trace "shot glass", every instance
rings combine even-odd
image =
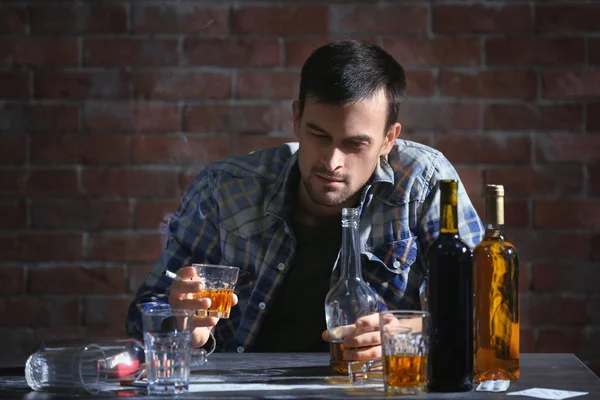
[[[150,309],[142,312],[146,368],[146,373],[148,381],[148,395],[158,395],[162,394],[169,395],[184,393],[188,391],[191,362],[192,346],[192,335],[194,311],[190,310]]]
[[[358,384],[377,381],[383,383],[385,392],[392,394],[418,394],[424,392],[427,379],[427,361],[429,345],[429,313],[422,311],[384,311],[379,314],[379,327],[381,338],[383,357],[366,362],[356,363],[349,363],[349,378],[352,383]]]
[[[191,264],[195,269],[201,283],[200,292],[194,293],[194,298],[209,298],[211,301],[211,305],[208,310],[196,310],[195,315],[205,317],[229,318],[232,302],[232,296],[238,278],[239,268],[230,266],[225,266],[205,264]]]
[[[97,394],[107,382],[107,371],[106,354],[98,345],[90,344],[85,346],[67,347],[60,349],[40,349],[28,358],[25,368],[25,375],[28,386],[35,391],[43,391],[64,393]]]

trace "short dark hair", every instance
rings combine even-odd
[[[343,105],[370,97],[383,87],[388,101],[388,108],[387,127],[398,121],[398,116],[400,105],[403,99],[406,85],[405,74],[401,65],[388,53],[379,46],[355,40],[343,40],[329,43],[318,48],[311,54],[302,67],[299,94],[300,114],[304,109],[306,98],[313,98],[320,102],[327,104]]]

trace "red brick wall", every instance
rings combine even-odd
[[[69,2],[49,1],[4,1],[0,7],[0,335],[0,355],[25,354],[43,339],[123,334],[124,314],[133,292],[161,251],[160,221],[177,207],[179,195],[202,165],[211,160],[290,139],[290,102],[297,93],[299,67],[313,48],[336,36],[370,40],[387,48],[408,69],[408,99],[403,109],[404,136],[438,147],[456,164],[479,210],[483,211],[482,188],[487,181],[507,186],[507,222],[521,258],[523,352],[573,352],[600,371],[600,43],[600,4],[589,2],[488,1],[475,4],[420,1],[405,2],[275,1],[252,2],[154,1]]]

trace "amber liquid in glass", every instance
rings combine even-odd
[[[209,298],[211,301],[211,307],[207,310],[196,310],[196,316],[211,317],[228,318],[230,314],[230,310],[232,305],[232,299],[233,289],[215,289],[213,290],[201,290],[200,292],[194,293],[193,297],[194,299],[205,298]]]
[[[387,385],[396,388],[403,388],[420,386],[425,384],[425,380],[427,367],[427,357],[418,355],[408,354],[402,355],[384,355],[384,378]]]

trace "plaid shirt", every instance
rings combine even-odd
[[[188,189],[176,214],[169,223],[167,242],[161,257],[136,294],[127,318],[127,331],[131,336],[141,337],[141,310],[154,307],[168,307],[170,279],[163,276],[164,269],[175,271],[192,263],[208,263],[238,266],[240,270],[236,291],[239,298],[239,304],[232,308],[230,319],[221,319],[213,331],[218,351],[239,351],[250,350],[263,320],[279,289],[294,258],[295,240],[291,223],[299,176],[297,165],[297,143],[289,143],[278,147],[257,151],[247,155],[229,157],[213,163],[204,168]],[[382,158],[373,175],[363,189],[360,204],[361,209],[360,238],[363,261],[363,276],[376,294],[380,309],[414,309],[420,307],[420,294],[424,288],[423,255],[439,233],[439,190],[436,182],[441,179],[459,179],[455,169],[441,153],[429,147],[406,140],[398,140],[386,160]],[[458,206],[459,230],[462,240],[472,248],[482,239],[484,228],[461,183],[459,183]],[[332,271],[332,283],[340,276],[336,261]]]

